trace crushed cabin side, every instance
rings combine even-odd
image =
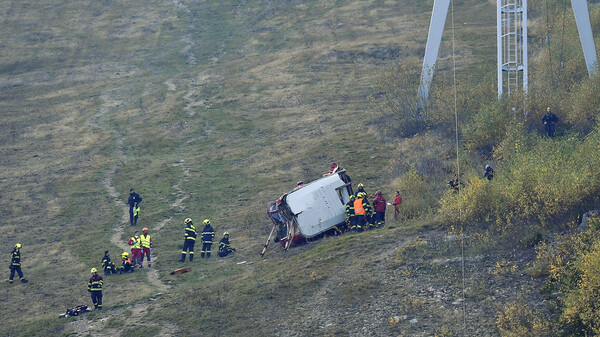
[[[325,232],[336,226],[345,222],[345,204],[349,201],[349,197],[352,193],[351,180],[344,169],[330,174],[297,188],[290,192],[283,195],[277,200],[270,203],[267,208],[267,214],[272,221],[276,232],[275,241],[280,241],[283,248],[288,249],[293,242],[299,243]],[[263,256],[270,239],[270,236],[261,254]]]

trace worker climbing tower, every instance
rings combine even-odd
[[[527,95],[528,87],[527,36],[527,0],[497,0],[497,56],[498,96],[505,94],[509,96],[513,95],[522,89]]]

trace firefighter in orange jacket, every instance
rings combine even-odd
[[[128,254],[127,252],[123,252],[122,255],[122,264],[120,268],[119,269],[119,274],[126,273],[134,272],[135,270],[134,266],[129,258]]]
[[[366,225],[366,214],[368,206],[365,201],[364,196],[364,192],[359,192],[356,197],[354,201],[354,212],[356,220],[356,232],[362,232]]]
[[[140,237],[141,243],[142,254],[140,262],[140,268],[143,268],[143,264],[144,256],[148,257],[147,258],[148,263],[148,267],[151,267],[151,261],[150,254],[152,250],[152,241],[151,237],[148,233],[148,228],[143,228],[143,233]]]

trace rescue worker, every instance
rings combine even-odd
[[[139,265],[141,267],[142,263],[141,259],[142,255],[141,248],[141,240],[139,236],[138,231],[135,231],[133,236],[128,240],[128,243],[131,247],[131,251],[132,255],[131,255],[133,266]]]
[[[9,282],[11,284],[14,282],[13,279],[16,271],[20,279],[21,283],[25,283],[29,281],[23,277],[23,274],[21,268],[21,259],[20,250],[23,246],[19,243],[17,243],[13,249],[11,253],[11,261],[9,267],[10,271]]]
[[[105,253],[104,257],[102,259],[102,266],[105,275],[115,274],[117,273],[117,269],[114,263],[112,261],[111,263],[110,255],[108,250],[106,250]]]
[[[183,221],[186,226],[184,236],[184,241],[181,258],[178,262],[185,262],[186,256],[189,249],[189,261],[192,262],[194,257],[194,247],[196,239],[196,229],[193,223],[191,218],[187,218]]]
[[[387,204],[386,200],[383,196],[381,191],[378,190],[375,194],[375,197],[372,204],[373,204],[373,208],[375,212],[374,219],[373,221],[376,227],[379,228],[383,227],[385,224],[385,212]]]
[[[550,107],[547,107],[547,113],[542,117],[542,121],[544,125],[547,132],[548,137],[554,137],[555,129],[555,125],[558,121],[558,117],[553,113],[552,112]]]
[[[363,200],[363,204],[365,211],[365,230],[368,229],[373,229],[374,227],[374,214],[372,205],[368,202],[367,196],[365,192],[362,192]]]
[[[346,204],[346,212],[345,210],[346,221],[348,228],[353,231],[356,231],[356,220],[354,208],[354,204],[355,196],[350,194],[349,199],[349,200]]]
[[[137,224],[137,220],[139,215],[139,204],[141,203],[142,199],[140,195],[136,193],[135,192],[133,188],[130,189],[130,194],[128,200],[130,219],[131,226],[135,226]]]
[[[212,227],[209,219],[205,219],[203,222],[205,226],[202,232],[202,244],[203,244],[201,252],[201,258],[205,257],[210,258],[211,252],[211,248],[215,235],[215,233],[213,227]]]
[[[464,188],[464,184],[459,180],[457,175],[455,175],[454,179],[449,181],[448,184],[449,187],[452,188],[455,193],[457,193],[461,190],[460,189]]]
[[[360,183],[356,186],[358,187],[356,195],[358,196],[358,194],[363,193],[363,197],[364,201],[368,206],[365,209],[366,212],[364,217],[365,219],[365,224],[364,229],[371,228],[373,227],[373,220],[372,215],[373,213],[370,202],[369,202],[367,193],[364,189],[364,184]]]
[[[129,257],[129,255],[127,252],[123,252],[122,255],[122,264],[120,268],[119,269],[119,274],[130,272],[134,272],[135,269],[134,266]]]
[[[360,183],[359,183],[357,187],[358,187],[356,195],[358,196],[359,193],[364,193],[364,197],[367,201],[368,204],[368,195],[364,189],[364,184]]]
[[[399,208],[402,202],[402,196],[401,196],[399,191],[396,191],[396,195],[393,204],[395,207],[395,211],[394,216],[396,220],[399,214],[400,213]]]
[[[90,292],[93,303],[95,309],[102,310],[102,294],[103,280],[101,276],[97,274],[97,268],[92,268],[91,270],[92,276],[89,281],[87,288],[88,292]]]
[[[354,207],[354,215],[356,223],[354,230],[357,232],[362,232],[366,224],[365,221],[365,217],[366,211],[364,205],[363,192],[359,192],[353,203]]]
[[[490,165],[486,165],[485,168],[484,174],[484,178],[487,178],[488,181],[491,181],[493,179],[494,175],[494,171]]]
[[[148,267],[151,267],[151,260],[150,255],[152,248],[152,242],[151,237],[148,233],[148,229],[149,228],[145,227],[141,236],[140,235],[141,245],[141,251],[140,268],[143,268],[143,264],[144,256],[148,257],[147,258],[148,263]]]
[[[220,257],[224,257],[228,255],[230,253],[232,253],[236,251],[235,249],[231,247],[229,239],[230,235],[229,232],[223,232],[223,237],[220,241],[219,246],[218,256]]]

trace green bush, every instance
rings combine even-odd
[[[493,150],[505,137],[507,126],[511,124],[514,116],[501,101],[496,101],[481,107],[480,110],[474,114],[472,122],[464,127],[463,131],[465,147],[469,151],[478,151],[484,154],[491,154]]]
[[[508,337],[539,336],[551,336],[556,335],[550,322],[538,311],[521,302],[511,302],[504,307],[498,314],[496,324],[502,335]]]
[[[403,199],[401,207],[401,216],[406,219],[414,218],[429,214],[435,208],[437,201],[437,195],[429,182],[418,172],[416,168],[412,167],[411,169],[399,178],[395,184],[398,190],[402,191]]]

